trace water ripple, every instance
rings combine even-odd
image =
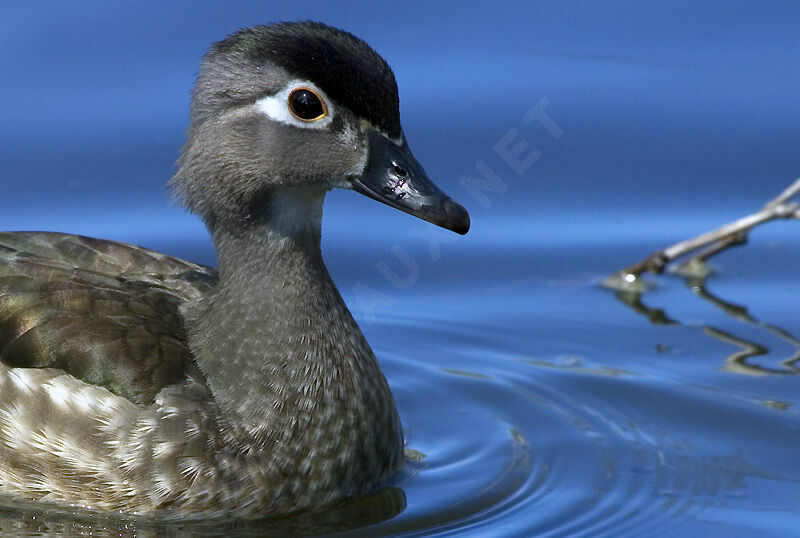
[[[776,480],[798,481],[797,473],[790,477],[756,464],[752,446],[743,445],[737,423],[768,432],[781,428],[780,423],[763,416],[763,405],[735,398],[716,390],[651,378],[646,374],[566,356],[553,360],[497,356],[498,347],[490,343],[485,358],[473,344],[456,352],[442,351],[446,337],[438,334],[436,349],[419,349],[420,359],[384,356],[407,429],[409,446],[427,455],[423,468],[400,485],[409,498],[406,511],[394,519],[369,529],[369,533],[421,535],[482,534],[562,536],[676,533],[689,526],[693,529],[716,528],[720,514],[753,506],[753,499],[747,494]]]

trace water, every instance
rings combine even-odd
[[[402,412],[410,446],[428,455],[425,468],[406,485],[407,511],[379,528],[392,532],[416,529],[420,522],[443,531],[544,535],[607,534],[672,535],[691,533],[750,535],[757,529],[788,536],[799,523],[796,503],[800,471],[794,461],[794,448],[800,440],[796,391],[798,341],[773,330],[778,327],[797,334],[800,318],[795,307],[800,285],[791,281],[800,266],[800,253],[792,228],[765,230],[759,243],[721,256],[719,274],[708,279],[707,290],[725,300],[743,304],[761,323],[738,319],[697,295],[677,277],[659,278],[660,286],[641,298],[651,309],[660,308],[673,324],[654,324],[599,287],[591,268],[621,260],[633,260],[647,250],[610,244],[538,249],[537,256],[552,272],[498,283],[495,275],[514,273],[504,265],[521,263],[519,252],[492,253],[497,272],[471,284],[460,295],[467,304],[434,320],[422,315],[427,305],[453,301],[453,291],[422,290],[408,307],[409,318],[379,320],[368,332],[383,357]],[[708,331],[712,329],[763,346],[761,355],[737,361],[735,354],[744,348]],[[409,349],[410,333],[423,338]],[[443,518],[433,527],[432,511]]]
[[[800,130],[797,9],[793,4],[648,7],[612,4],[510,5],[504,10],[428,8],[381,8],[361,4],[344,11],[313,2],[265,11],[257,1],[228,8],[149,5],[136,11],[96,4],[41,8],[0,6],[0,47],[16,54],[0,56],[3,79],[0,112],[1,229],[50,229],[130,241],[203,263],[214,264],[213,250],[200,223],[168,204],[163,187],[182,141],[188,88],[205,45],[240,26],[277,19],[317,18],[352,30],[386,55],[398,74],[406,133],[418,157],[437,183],[470,209],[474,229],[462,239],[352,193],[333,192],[326,203],[323,248],[331,273],[381,361],[400,410],[410,456],[404,473],[386,490],[326,512],[279,521],[170,523],[108,514],[42,511],[38,506],[7,500],[0,515],[0,530],[19,534],[258,535],[273,532],[505,536],[641,535],[790,536],[800,526],[799,393],[800,349],[800,247],[798,222],[775,222],[753,232],[750,243],[713,259],[718,271],[702,283],[670,275],[649,278],[657,285],[640,297],[618,296],[598,285],[605,276],[661,247],[752,212],[800,174]],[[514,169],[495,147],[508,136],[540,154],[526,169]],[[475,191],[463,178],[480,177],[481,166],[500,178],[493,188]],[[523,118],[539,106],[555,124]]]

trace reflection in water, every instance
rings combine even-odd
[[[402,489],[395,487],[388,487],[361,498],[347,501],[324,511],[302,513],[283,518],[229,521],[210,520],[192,521],[169,521],[169,516],[140,517],[81,509],[69,510],[58,509],[44,511],[41,503],[21,503],[15,497],[0,505],[0,534],[7,536],[120,536],[154,537],[195,535],[227,537],[277,535],[314,535],[338,533],[376,524],[391,518],[402,512],[406,506],[406,496]]]
[[[644,304],[641,298],[642,292],[638,291],[616,291],[615,297],[638,313],[646,316],[650,322],[656,325],[676,325],[680,323],[668,317],[662,309],[650,307]]]
[[[453,375],[456,375],[478,379],[490,380],[491,378],[483,374],[456,369],[450,368],[442,368],[442,372]]]
[[[747,307],[723,299],[708,290],[706,280],[713,272],[703,263],[691,269],[685,267],[681,274],[687,287],[697,296],[723,311],[727,315],[736,320],[765,330],[794,347],[795,351],[791,356],[780,361],[781,368],[772,368],[748,362],[751,358],[770,354],[769,347],[709,325],[700,325],[703,333],[719,341],[741,348],[727,357],[721,369],[728,372],[752,376],[775,375],[794,375],[800,373],[800,368],[797,364],[800,359],[800,341],[788,331],[776,325],[760,321],[749,313]],[[642,300],[642,295],[647,291],[645,287],[628,288],[625,283],[618,280],[605,280],[604,285],[610,288],[616,288],[615,297],[638,313],[644,315],[655,325],[678,325],[682,323],[667,315],[663,309],[647,306]]]
[[[555,363],[548,361],[533,359],[524,359],[523,363],[542,368],[551,368],[584,374],[602,376],[636,376],[634,372],[606,366],[594,367],[585,366],[581,357],[571,356],[563,360],[559,363]]]

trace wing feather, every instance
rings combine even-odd
[[[192,364],[180,306],[213,290],[218,278],[214,270],[131,245],[72,235],[38,232],[0,233],[0,361],[8,366],[27,368],[58,368],[85,382],[101,386],[136,403],[149,403],[163,387],[180,381]]]

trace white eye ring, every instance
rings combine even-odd
[[[334,108],[331,102],[324,93],[310,81],[298,80],[292,80],[285,87],[275,94],[261,98],[253,105],[257,111],[266,115],[272,120],[302,128],[326,128],[331,122],[334,115]],[[319,99],[324,112],[318,118],[304,119],[296,115],[291,109],[290,99],[293,93],[299,90],[308,90]]]

